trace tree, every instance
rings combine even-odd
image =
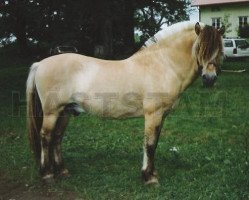
[[[147,38],[152,36],[161,29],[162,25],[169,25],[173,23],[189,19],[187,13],[187,8],[191,2],[182,0],[177,1],[167,0],[153,0],[155,1],[149,0],[138,0],[137,3],[137,8],[135,14],[136,27],[141,31],[143,32],[144,36],[143,40],[147,39]]]
[[[159,30],[163,24],[168,24],[187,19],[187,11],[188,1],[180,0],[84,0],[6,0],[1,3],[0,12],[0,38],[8,38],[15,36],[21,52],[27,52],[30,43],[49,48],[57,45],[68,44],[74,45],[78,47],[82,53],[93,56],[95,48],[101,46],[104,58],[113,58],[113,54],[129,54],[133,53],[135,44],[134,37],[134,28],[142,31],[145,36],[144,40],[153,35]]]
[[[225,28],[225,32],[224,37],[226,37],[226,34],[231,32],[232,31],[231,28],[232,24],[229,22],[230,14],[225,14],[221,22],[222,26],[226,27]]]
[[[14,1],[9,1],[3,2],[1,6],[0,29],[0,34],[1,38],[8,38],[12,36],[13,35],[16,37],[17,43],[22,51],[26,51],[27,49],[26,25],[27,20],[27,16],[25,10],[25,2],[20,1],[16,1],[12,0]]]

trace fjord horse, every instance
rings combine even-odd
[[[63,54],[50,57],[32,65],[28,78],[26,91],[27,97],[27,114],[29,137],[32,149],[39,164],[42,177],[45,181],[53,180],[54,176],[65,175],[69,172],[64,166],[61,150],[61,143],[64,130],[67,125],[70,114],[78,115],[82,112],[90,113],[104,117],[113,118],[144,117],[145,122],[142,173],[142,177],[146,184],[158,182],[154,162],[154,156],[164,119],[173,107],[175,102],[183,91],[195,80],[200,72],[205,86],[212,86],[215,82],[223,51],[222,36],[224,29],[218,30],[210,26],[198,23],[186,22],[181,22],[168,27],[160,31],[152,38],[147,41],[141,50],[127,59],[118,61],[110,61],[98,59],[77,54]]]

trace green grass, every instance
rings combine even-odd
[[[143,185],[140,176],[140,170],[142,161],[143,119],[119,120],[108,120],[86,115],[71,119],[64,138],[63,145],[64,155],[66,164],[71,173],[71,178],[57,181],[56,187],[65,188],[75,191],[85,199],[195,199],[249,199],[249,132],[248,128],[249,108],[249,72],[239,74],[231,73],[224,73],[220,76],[216,87],[212,89],[204,89],[201,85],[201,80],[197,80],[182,96],[177,107],[166,120],[159,143],[156,156],[156,166],[159,173],[160,187],[148,187]],[[4,68],[0,69],[0,148],[0,170],[21,181],[30,184],[37,184],[39,178],[36,167],[29,150],[26,131],[25,108],[22,102],[19,106],[12,106],[12,91],[19,92],[21,101],[25,101],[25,82],[29,66],[16,66],[18,67]],[[225,62],[223,68],[230,69],[249,69],[249,59],[241,61],[233,61]],[[173,147],[177,147],[177,152],[169,151]]]

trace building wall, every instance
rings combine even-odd
[[[246,4],[229,4],[210,6],[201,6],[200,9],[200,21],[206,23],[204,24],[212,25],[212,18],[221,18],[221,22],[223,20],[225,15],[229,15],[229,17],[228,19],[231,24],[231,27],[229,28],[231,31],[230,33],[226,33],[226,37],[236,37],[238,36],[239,20],[239,16],[248,16],[248,24],[249,22],[249,3],[244,3]],[[216,7],[217,9],[217,7],[221,10],[214,9]],[[213,11],[212,9],[213,7]]]

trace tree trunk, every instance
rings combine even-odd
[[[103,34],[102,39],[105,51],[105,54],[107,59],[111,59],[113,55],[113,34],[112,23],[111,19],[110,19],[107,17],[104,22],[103,25],[103,29],[102,27]]]
[[[25,10],[21,4],[17,4],[16,6],[15,13],[16,20],[14,21],[16,22],[15,26],[14,33],[17,39],[17,43],[21,54],[25,54],[28,53],[28,45],[26,31],[26,20],[23,14],[23,13]]]
[[[23,55],[24,52],[24,55],[27,51],[28,49],[27,36],[26,38],[25,24],[23,23],[19,23],[24,25],[18,25],[16,28],[15,35],[17,39],[17,43],[20,50]]]
[[[133,0],[126,0],[124,1],[125,5],[124,22],[123,26],[125,27],[124,30],[124,42],[128,49],[128,50],[133,51],[135,45],[134,32],[134,7]]]
[[[95,41],[94,56],[101,58],[110,59],[113,57],[113,26],[111,18],[110,3],[108,0],[103,0],[101,1],[96,3],[97,6],[94,11],[95,11],[95,16],[96,32]]]

